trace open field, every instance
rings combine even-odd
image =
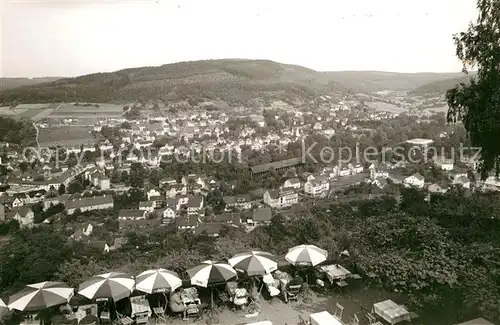
[[[67,112],[62,112],[58,110],[54,110],[50,115],[50,117],[55,118],[70,118],[74,117],[76,118],[81,117],[85,118],[86,117],[91,117],[95,116],[100,117],[118,117],[122,115],[121,113],[117,114],[116,112],[110,111],[97,112],[93,111],[86,111],[88,112],[83,111]]]
[[[3,116],[21,119],[19,118],[30,119],[36,121],[50,114],[58,104],[21,104],[16,106],[16,107],[12,109],[9,107],[0,107],[0,116]]]
[[[16,106],[16,109],[27,109],[31,110],[32,109],[36,110],[47,109],[52,107],[58,104],[48,103],[44,103],[40,104],[20,104]]]
[[[67,126],[55,127],[40,129],[39,139],[38,139],[41,146],[51,146],[75,144],[89,144],[95,142],[93,135],[90,133],[92,129],[89,127],[71,126]]]
[[[54,109],[43,109],[41,110],[27,110],[19,115],[20,117],[33,120],[33,121],[37,121],[49,115],[50,115],[53,110]]]
[[[57,110],[65,113],[68,112],[75,112],[79,111],[92,112],[97,112],[106,111],[123,113],[123,106],[113,104],[103,103],[97,103],[98,107],[92,105],[86,106],[82,105],[84,104],[79,105],[75,105],[75,103],[62,103]]]
[[[0,116],[10,117],[14,117],[27,111],[27,109],[12,109],[8,106],[2,106],[4,107],[0,107]]]
[[[442,105],[444,106],[430,108],[426,108],[425,111],[431,112],[432,111],[436,113],[444,112],[445,114],[448,110],[448,106],[446,105]]]
[[[383,111],[395,114],[400,114],[407,111],[404,107],[399,107],[396,105],[384,102],[379,101],[375,101],[373,102],[368,102],[365,104],[369,107],[378,111]]]

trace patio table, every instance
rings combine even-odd
[[[391,300],[387,300],[380,302],[373,305],[373,312],[382,318],[386,321],[391,324],[395,324],[404,321],[410,321],[410,313],[403,307],[397,304]]]
[[[347,277],[351,275],[351,272],[342,266],[340,265],[334,264],[330,264],[332,265],[327,265],[319,267],[319,270],[327,275],[328,280],[333,284],[337,280],[343,280],[347,278]]]
[[[310,321],[311,325],[343,325],[341,321],[334,316],[330,314],[330,313],[326,311],[321,311],[323,312],[315,313],[310,315]]]

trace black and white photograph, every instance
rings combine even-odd
[[[313,0],[309,1],[241,0],[0,0],[0,325],[500,325],[500,0]]]

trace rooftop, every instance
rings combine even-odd
[[[406,143],[416,145],[428,145],[434,143],[434,141],[430,139],[416,138],[412,139],[410,139],[406,141]]]
[[[113,197],[109,195],[108,196],[104,195],[102,196],[86,197],[70,200],[66,202],[66,208],[69,209],[78,209],[83,207],[92,206],[97,206],[111,204],[113,203]]]
[[[250,167],[252,173],[259,173],[268,171],[271,169],[276,169],[290,167],[304,163],[303,162],[303,158],[301,157],[297,157],[299,158],[295,158],[279,161],[273,162],[265,164],[258,165]]]

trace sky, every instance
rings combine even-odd
[[[475,0],[245,0],[162,0],[80,1],[76,0],[50,1],[37,0],[25,1],[0,0],[1,20],[1,45],[0,76],[5,77],[32,77],[55,76],[67,77],[98,72],[114,71],[125,68],[160,65],[174,62],[226,58],[267,59],[283,63],[295,64],[322,71],[355,70],[370,70],[400,72],[461,72],[461,66],[456,58],[452,35],[465,30],[469,22],[476,19]]]

